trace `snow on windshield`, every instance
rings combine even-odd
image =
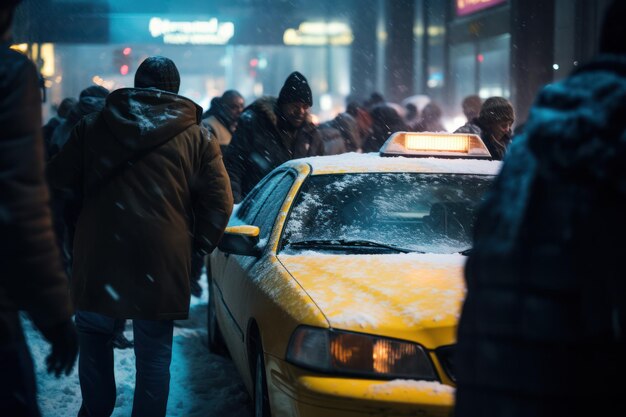
[[[308,179],[297,198],[286,224],[282,241],[290,251],[290,243],[317,240],[340,241],[366,240],[416,251],[431,253],[453,253],[468,249],[471,245],[471,237],[476,207],[494,177],[475,175],[400,173],[352,173],[314,176]]]

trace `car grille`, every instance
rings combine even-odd
[[[450,345],[436,349],[436,354],[444,370],[448,376],[452,381],[456,382],[455,365],[455,361],[456,345]]]

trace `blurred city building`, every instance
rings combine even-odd
[[[159,54],[174,59],[182,75],[181,93],[207,107],[210,99],[228,89],[241,91],[248,103],[262,95],[277,95],[286,76],[296,69],[307,76],[314,94],[314,112],[321,121],[330,119],[343,110],[346,96],[366,98],[373,91],[381,92],[387,100],[399,103],[408,96],[427,96],[443,105],[444,114],[462,116],[460,104],[464,96],[477,93],[484,98],[498,94],[512,100],[522,123],[538,88],[564,76],[595,53],[601,16],[609,0],[189,0],[183,2],[170,0],[28,0],[17,11],[15,26],[15,47],[28,53],[40,69],[47,87],[47,107],[44,115],[50,115],[49,105],[75,95],[92,82],[111,89],[132,86],[134,71],[145,57]]]

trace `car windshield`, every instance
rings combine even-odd
[[[470,247],[476,208],[494,177],[481,175],[393,173],[356,173],[310,176],[303,185],[292,207],[282,235],[281,246],[287,253],[302,250],[319,250],[345,253],[398,252],[455,253],[467,251]]]

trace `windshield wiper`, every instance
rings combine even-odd
[[[346,247],[364,247],[381,248],[404,253],[426,253],[424,252],[400,247],[367,240],[356,240],[334,239],[312,239],[314,240],[309,240],[290,242],[286,242],[285,246],[289,246],[303,248],[310,248],[323,246]]]
[[[464,256],[468,256],[472,254],[473,248],[470,248],[463,250],[457,253],[464,255]]]

